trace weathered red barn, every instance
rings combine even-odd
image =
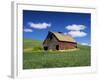
[[[59,32],[48,32],[48,34],[46,38],[43,43],[44,50],[63,50],[70,49],[77,48],[77,43],[72,37],[68,35],[64,35],[63,33]]]

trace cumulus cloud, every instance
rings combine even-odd
[[[73,37],[83,37],[87,35],[87,33],[83,31],[86,27],[87,26],[83,25],[71,24],[73,25],[69,25],[65,27],[68,31],[69,29],[69,32],[67,34],[71,35]]]
[[[24,32],[33,32],[32,29],[26,29],[28,28],[24,29]]]
[[[37,23],[29,22],[28,24],[31,28],[40,29],[45,29],[52,26],[51,25],[51,24],[45,22],[41,23]]]
[[[87,27],[83,25],[71,24],[73,25],[69,25],[65,27],[67,30],[73,30],[78,31],[76,30],[80,31],[78,30],[83,30]]]
[[[73,37],[83,37],[87,35],[88,34],[82,31],[70,31],[67,33]]]
[[[87,43],[81,43],[81,45],[90,45]]]
[[[67,33],[65,32],[62,34],[67,35]]]

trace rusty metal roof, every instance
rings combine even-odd
[[[62,41],[75,42],[76,42],[72,37],[68,35],[64,35],[63,33],[56,32],[52,32],[57,38],[58,40]]]

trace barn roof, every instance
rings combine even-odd
[[[56,37],[59,41],[65,41],[72,42],[76,42],[72,37],[68,35],[64,35],[63,33],[56,32],[52,32]]]

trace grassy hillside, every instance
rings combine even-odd
[[[39,49],[39,47],[42,47],[42,41],[30,40],[24,40],[24,49],[25,51],[23,53],[23,68],[26,69],[41,68],[47,68],[62,67],[68,67],[83,66],[89,66],[91,64],[90,61],[91,63],[90,58],[90,46],[86,46],[78,45],[78,50],[74,51],[62,51],[64,52],[56,51],[45,51],[42,49],[38,51],[37,49]]]
[[[23,48],[26,53],[26,51],[30,52],[40,50],[44,49],[42,47],[42,41],[37,40],[25,39],[24,38],[23,44]]]
[[[24,40],[23,48],[25,49],[30,48],[32,48],[36,46],[41,46],[42,45],[42,41],[37,40],[25,39]]]

